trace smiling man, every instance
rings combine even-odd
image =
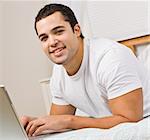
[[[114,41],[106,39],[87,39],[82,35],[80,27],[72,10],[67,6],[59,4],[49,4],[40,10],[35,20],[35,30],[41,42],[42,48],[45,53],[50,60],[55,63],[51,80],[50,87],[53,98],[50,114],[44,117],[34,118],[28,116],[24,116],[20,119],[25,127],[26,125],[26,131],[29,136],[33,136],[41,134],[44,130],[52,130],[56,132],[70,129],[91,128],[100,128],[105,129],[110,128],[124,122],[135,122],[139,121],[144,117],[150,115],[150,99],[146,97],[150,94],[147,90],[147,78],[142,67],[130,49]],[[75,112],[77,108],[87,113],[91,117],[76,116]]]

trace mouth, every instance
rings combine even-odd
[[[48,53],[52,54],[51,53],[57,54],[61,52],[62,50],[66,48],[66,46],[62,47],[61,47],[53,50]]]

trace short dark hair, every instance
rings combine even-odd
[[[65,21],[69,22],[74,33],[74,27],[77,23],[78,25],[78,22],[73,11],[67,6],[61,4],[53,3],[54,4],[49,4],[44,6],[38,13],[35,19],[34,27],[36,32],[36,34],[38,34],[37,32],[36,23],[42,19],[45,18],[50,15],[56,12],[60,12],[63,16]],[[82,33],[82,31],[80,36],[83,40],[84,37]]]

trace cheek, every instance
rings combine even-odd
[[[70,44],[71,41],[72,43],[73,37],[71,33],[69,34],[70,33],[66,33],[61,36],[59,36],[58,40],[59,40],[66,44]]]
[[[43,44],[42,45],[42,49],[45,54],[48,54],[48,49],[47,45]]]

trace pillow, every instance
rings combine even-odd
[[[141,54],[139,54],[138,59],[143,63],[148,72],[149,76],[150,77],[150,44],[149,45],[147,45],[147,47],[143,51]],[[150,79],[150,78],[149,79]]]

